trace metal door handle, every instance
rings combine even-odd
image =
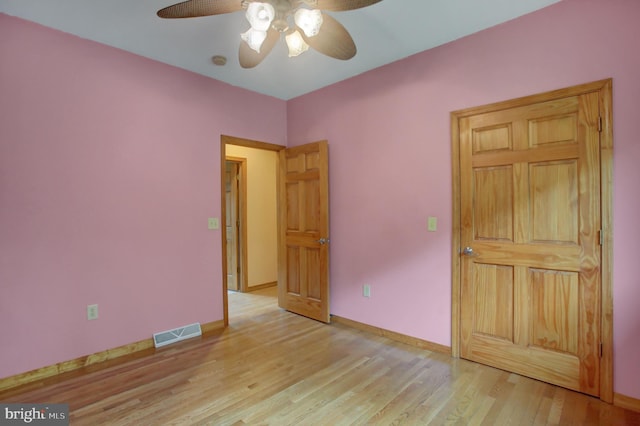
[[[467,256],[471,256],[475,255],[475,253],[472,248],[473,247],[467,246],[462,250],[462,254]]]
[[[321,245],[323,245],[329,243],[330,241],[329,239],[321,238],[320,239],[316,241]]]

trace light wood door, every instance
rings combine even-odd
[[[534,104],[478,114],[460,119],[460,178],[461,250],[468,246],[467,254],[461,252],[460,351],[462,357],[593,395],[598,395],[600,375],[600,284],[600,195],[599,96],[594,92]]]
[[[278,302],[280,307],[295,313],[324,322],[329,322],[329,217],[328,192],[328,148],[326,140],[280,151],[279,168],[279,215]]]
[[[225,208],[226,219],[225,223],[226,227],[227,273],[227,289],[236,291],[240,290],[239,281],[239,228],[239,208],[238,185],[239,181],[238,164],[234,162],[226,161],[225,186],[225,199],[226,210]]]

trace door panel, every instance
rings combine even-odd
[[[513,212],[511,208],[513,204],[513,188],[511,184],[504,184],[513,181],[513,166],[501,166],[500,167],[479,169],[474,171],[474,191],[476,199],[474,206],[474,218],[483,218],[483,221],[475,221],[475,240],[513,241]]]
[[[575,245],[579,245],[579,215],[575,214],[578,197],[578,161],[573,159],[568,161],[558,162],[537,163],[530,166],[530,173],[531,219],[532,242],[552,242]],[[555,214],[549,215],[549,206],[554,206]]]
[[[532,306],[531,315],[532,334],[530,340],[532,346],[577,355],[578,351],[579,321],[579,273],[542,270],[530,268],[529,273]]]
[[[500,265],[476,264],[474,272],[474,305],[473,309],[475,313],[474,333],[488,336],[512,342],[514,338],[513,327],[513,273],[513,267]],[[500,306],[503,314],[499,316],[495,314],[495,306]]]
[[[329,259],[328,240],[329,234],[328,211],[328,150],[326,141],[285,149],[280,152],[280,170],[279,237],[279,306],[290,311],[324,322],[329,322]]]
[[[460,189],[461,245],[473,249],[461,257],[460,322],[460,349],[462,357],[594,395],[599,393],[600,307],[600,231],[599,98],[596,92],[473,115],[460,119]]]

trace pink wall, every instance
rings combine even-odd
[[[640,237],[638,186],[640,182],[640,147],[635,138],[640,96],[640,58],[635,42],[640,39],[640,3],[635,0],[567,0],[541,11],[285,103],[0,14],[0,221],[0,378],[150,337],[153,332],[196,321],[207,322],[221,319],[220,233],[206,230],[206,217],[219,215],[219,134],[226,134],[284,144],[287,139],[295,144],[328,138],[331,158],[332,313],[441,344],[450,345],[450,290],[451,192],[449,111],[606,78],[614,77],[615,182],[614,191],[615,392],[640,399],[640,315],[636,307],[640,294],[635,248]],[[262,120],[245,127],[241,118],[245,108],[255,108]],[[88,303],[100,304],[100,320],[89,322],[84,319]],[[439,232],[426,233],[427,216],[439,217]],[[373,286],[370,300],[360,296],[363,283]]]
[[[207,231],[207,217],[220,216],[219,146],[221,133],[282,144],[286,143],[286,103],[114,49],[0,14],[0,245],[0,378],[151,337],[152,333],[198,321],[204,323],[222,319],[220,231]],[[86,321],[86,304],[99,303],[99,320]],[[250,127],[242,118],[247,109],[255,111]]]
[[[451,262],[451,211],[450,111],[612,77],[614,81],[614,192],[615,392],[640,399],[640,312],[637,307],[640,296],[640,280],[637,268],[637,246],[640,239],[640,200],[638,196],[640,148],[636,127],[640,110],[640,56],[637,45],[640,35],[640,2],[633,0],[566,0],[538,12],[287,102],[289,145],[327,138],[330,144],[331,258],[331,310],[333,314],[450,346]],[[427,232],[427,216],[439,217],[439,231]],[[370,300],[361,296],[363,283],[372,285]]]

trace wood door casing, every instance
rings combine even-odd
[[[221,228],[226,229],[226,200],[225,179],[226,171],[227,145],[233,145],[263,150],[278,152],[286,147],[282,145],[274,144],[225,135],[221,135],[220,140],[220,176],[221,190]],[[222,294],[224,322],[225,327],[229,325],[229,321],[227,273],[227,243],[226,238],[220,238],[222,245]],[[247,180],[246,167],[241,167],[241,182],[241,193],[247,194],[246,184]],[[240,208],[241,212],[241,221],[245,223],[247,222],[246,214],[247,213],[246,201]],[[246,259],[243,261],[246,265],[247,253],[247,245],[245,244],[241,249],[241,259]],[[241,227],[241,239],[247,242],[246,231],[246,226]],[[233,159],[233,157],[228,158]]]
[[[329,309],[329,256],[328,155],[328,148],[326,140],[282,150],[280,154],[279,222],[278,291],[279,307],[326,323],[330,322]]]
[[[600,341],[611,343],[609,285],[601,292],[600,229],[610,227],[610,217],[600,222],[601,209],[600,202],[600,183],[609,176],[600,177],[599,123],[602,116],[605,120],[605,139],[609,133],[609,111],[600,94],[602,87],[610,87],[610,80],[479,108],[453,113],[454,171],[459,170],[459,184],[454,173],[454,189],[459,188],[459,237],[455,238],[456,251],[469,244],[476,253],[472,256],[454,255],[453,353],[468,358],[608,399],[612,396],[609,360],[604,361],[604,374],[600,370]],[[605,390],[600,388],[601,375]]]

